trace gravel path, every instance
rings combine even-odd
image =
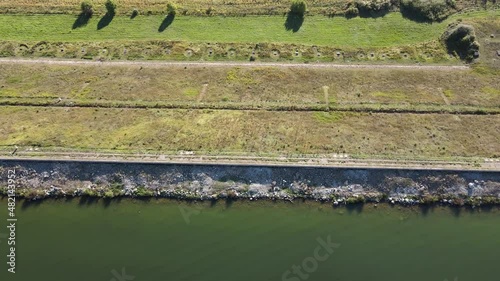
[[[188,66],[197,67],[277,67],[300,68],[329,68],[334,69],[349,68],[372,69],[398,69],[429,70],[466,70],[470,68],[465,65],[422,65],[418,64],[410,65],[393,65],[371,64],[343,64],[321,63],[279,63],[257,62],[190,62],[152,61],[101,61],[79,60],[42,59],[0,58],[0,63],[25,64],[41,64],[64,65],[94,65],[117,66],[133,66],[156,67],[169,67],[173,66],[184,67]]]

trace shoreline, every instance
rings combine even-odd
[[[158,163],[122,162],[8,160],[0,160],[0,194],[6,195],[7,189],[6,175],[9,170],[16,170],[16,197],[28,200],[40,200],[50,198],[149,198],[165,198],[188,201],[247,200],[293,201],[297,200],[320,201],[336,206],[360,203],[384,203],[409,206],[439,204],[478,207],[484,205],[500,205],[500,171],[417,170],[407,169],[292,166],[226,165],[178,163],[174,164]]]

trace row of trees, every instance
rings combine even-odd
[[[83,15],[87,17],[88,18],[92,17],[92,16],[94,12],[93,7],[91,3],[87,1],[83,1],[81,4],[81,15]],[[107,0],[105,3],[105,7],[108,15],[113,17],[116,13],[117,4],[112,0]],[[169,3],[167,5],[167,13],[172,16],[176,14],[177,8],[175,4]],[[137,16],[139,11],[135,10],[134,10],[132,14],[133,17]]]
[[[455,0],[402,0],[398,1],[388,0],[356,0],[348,3],[344,14],[349,17],[357,16],[363,12],[366,14],[375,13],[386,12],[390,10],[392,6],[400,6],[401,11],[408,17],[417,18],[430,21],[440,21],[444,19],[456,9],[455,4]],[[303,18],[307,10],[307,5],[305,0],[292,0],[289,13],[294,16],[298,16]],[[91,2],[85,1],[81,3],[81,11],[83,15],[89,18],[93,15],[93,8]],[[114,16],[116,12],[117,4],[112,0],[107,0],[105,4],[107,15]],[[169,16],[175,16],[177,9],[174,3],[168,3],[166,8]],[[139,12],[135,9],[132,14],[132,17],[138,16]]]

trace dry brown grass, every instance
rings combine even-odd
[[[458,71],[393,69],[312,69],[264,67],[241,68],[229,67],[199,67],[189,66],[185,68],[180,66],[155,67],[127,66],[102,66],[98,67],[78,65],[73,66],[0,64],[0,98],[19,98],[37,100],[45,98],[54,100],[60,97],[66,101],[125,101],[133,103],[150,102],[177,103],[175,102],[196,103],[204,83],[209,84],[201,102],[213,104],[235,103],[253,105],[325,105],[323,86],[329,86],[329,100],[332,105],[363,104],[421,105],[446,105],[443,94],[452,105],[466,105],[482,107],[500,107],[500,75],[481,75],[471,70]]]
[[[96,150],[109,149],[136,151],[167,152],[183,150],[198,151],[202,153],[269,153],[273,154],[304,153],[347,153],[353,155],[374,155],[388,157],[447,157],[464,156],[497,157],[500,150],[500,116],[457,116],[442,114],[417,115],[413,114],[375,114],[291,112],[187,110],[161,110],[61,108],[3,107],[0,117],[0,145],[5,146],[19,145],[24,146],[58,147]]]
[[[500,150],[500,115],[396,114],[337,112],[279,112],[239,110],[122,109],[88,108],[14,107],[2,106],[0,117],[0,146],[33,146],[90,150],[145,151],[166,153],[182,150],[198,151],[202,153],[277,154],[345,153],[362,156],[419,158],[452,157],[497,157]],[[208,68],[198,67],[180,67],[152,68],[105,66],[97,67],[81,66],[13,65],[1,64],[0,69],[0,94],[3,99],[40,100],[61,98],[66,101],[112,102],[125,101],[135,104],[146,102],[180,102],[196,104],[204,103],[209,104],[239,103],[265,106],[269,104],[325,105],[323,86],[328,85],[330,104],[388,103],[403,107],[407,104],[433,104],[444,105],[443,94],[454,104],[471,104],[487,107],[500,105],[499,89],[500,77],[495,75],[481,75],[471,71],[431,71],[383,69],[295,69],[262,67],[244,69],[229,67]],[[208,83],[203,99],[198,101],[204,83]]]
[[[116,0],[119,14],[130,14],[134,8],[138,9],[143,15],[149,12],[154,14],[165,13],[167,3],[172,2],[176,3],[181,13],[197,15],[244,15],[261,14],[280,15],[287,12],[291,2],[287,0],[277,0],[273,1],[259,0],[210,1],[208,0],[178,0],[174,1],[164,0]],[[80,0],[2,0],[0,3],[0,12],[7,13],[77,13],[79,9]],[[344,12],[348,3],[353,2],[346,0],[337,0],[333,1],[321,0],[311,0],[307,1],[309,14],[317,14],[332,15]],[[475,1],[465,0],[457,0],[457,5],[459,9],[467,7],[479,6]],[[104,5],[105,0],[91,0],[97,12],[102,14],[105,12]],[[208,14],[209,7],[211,12]]]

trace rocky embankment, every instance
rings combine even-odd
[[[15,183],[17,196],[31,200],[37,200],[50,197],[61,197],[84,196],[110,198],[123,196],[134,197],[161,197],[191,200],[208,200],[244,198],[250,200],[292,200],[300,198],[330,202],[335,205],[365,202],[386,202],[404,205],[442,203],[456,205],[466,205],[477,206],[487,204],[500,204],[500,172],[491,171],[450,171],[428,170],[382,169],[333,168],[325,167],[278,167],[256,166],[168,164],[83,162],[73,161],[46,161],[4,160],[0,163],[0,192],[6,195],[9,170],[15,170]]]

